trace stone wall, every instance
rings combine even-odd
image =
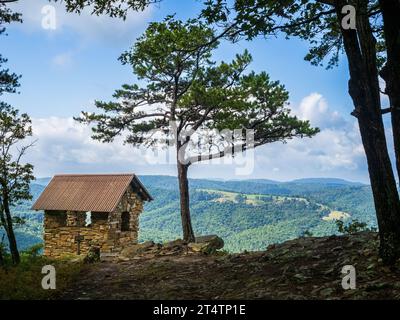
[[[91,225],[85,228],[86,212],[80,212],[50,211],[45,211],[44,222],[44,243],[45,241],[44,255],[57,258],[68,255],[76,255],[78,251],[78,245],[76,237],[81,235],[80,249],[81,255],[85,255],[93,245],[100,248],[100,253],[103,258],[118,256],[122,249],[137,243],[139,226],[139,216],[143,209],[143,200],[130,188],[123,197],[117,207],[113,212],[109,213],[91,212]],[[123,212],[129,213],[129,231],[121,231],[122,217]]]
[[[98,213],[92,212],[91,216],[92,224],[89,228],[84,226],[86,215],[87,214],[82,212],[76,213],[57,211],[45,211],[44,228],[44,243],[45,241],[44,255],[54,257],[60,257],[66,255],[75,255],[78,251],[78,244],[75,237],[79,235],[83,237],[83,239],[80,243],[80,250],[82,255],[88,252],[91,246],[98,246],[102,248],[104,243],[107,239],[108,229],[108,213]],[[69,224],[73,219],[83,221],[83,224]]]
[[[109,226],[108,238],[101,252],[101,257],[104,259],[117,257],[123,249],[130,245],[136,244],[138,242],[139,222],[139,216],[143,209],[143,200],[130,188],[123,197],[115,210],[109,214],[108,222]],[[122,221],[122,214],[125,212],[129,213],[129,231],[121,231]]]

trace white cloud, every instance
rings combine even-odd
[[[218,165],[203,164],[193,166],[190,170],[191,177],[223,178],[227,179],[266,178],[281,180],[288,180],[306,177],[335,177],[368,182],[365,157],[356,121],[349,117],[348,122],[342,119],[339,127],[335,126],[329,121],[325,121],[324,116],[333,114],[326,102],[322,102],[323,96],[316,94],[311,94],[301,102],[298,109],[294,108],[296,113],[308,114],[316,124],[321,126],[321,133],[310,139],[298,139],[290,140],[287,144],[275,143],[257,148],[255,154],[255,168],[253,174],[249,176],[235,176],[235,165]],[[27,160],[35,164],[35,172],[37,176],[47,176],[62,172],[113,172],[134,171],[140,174],[176,174],[175,163],[160,165],[155,158],[163,156],[150,151],[146,152],[124,145],[120,138],[111,144],[104,144],[91,140],[91,129],[76,122],[71,118],[50,117],[42,119],[33,119],[34,134],[38,141],[37,145],[30,152]]]
[[[388,108],[390,104],[388,96],[384,93],[386,89],[386,82],[380,77],[379,76],[379,80],[380,94],[381,104],[383,108]]]
[[[292,112],[302,119],[311,121],[311,125],[319,127],[321,132],[310,139],[294,139],[285,144],[277,143],[264,146],[257,150],[256,166],[267,169],[267,176],[274,179],[285,180],[304,177],[338,177],[364,181],[368,181],[364,149],[361,140],[357,123],[355,119],[350,117],[346,119],[337,111],[332,111],[323,96],[318,93],[312,93],[301,101],[299,105],[291,104]],[[279,172],[275,171],[276,166],[280,168]]]
[[[105,15],[97,16],[91,14],[90,8],[85,8],[80,14],[71,13],[67,13],[62,2],[53,3],[49,4],[55,8],[55,29],[43,29],[42,22],[46,15],[42,11],[43,7],[49,6],[48,0],[25,0],[10,4],[10,7],[23,14],[24,24],[17,26],[28,32],[37,31],[42,31],[50,35],[55,35],[63,31],[72,30],[82,37],[83,43],[92,40],[99,40],[112,45],[127,38],[132,42],[143,30],[146,23],[152,14],[152,7],[150,6],[142,12],[130,12],[125,21],[118,18],[111,18]]]
[[[120,171],[116,168],[127,169],[132,168],[135,164],[141,162],[140,152],[135,151],[133,147],[125,146],[117,139],[115,143],[111,144],[103,144],[91,139],[91,129],[76,122],[71,118],[67,118],[49,117],[51,118],[33,119],[33,125],[34,139],[38,139],[35,147],[30,150],[27,160],[33,163],[39,176],[44,176],[53,174],[57,172],[89,170],[91,171],[101,170]]]
[[[311,124],[318,127],[323,128],[339,128],[347,125],[347,121],[336,111],[331,111],[325,98],[319,93],[312,93],[305,98],[304,97],[299,106],[290,105],[293,111],[300,119],[306,120],[310,120]]]
[[[311,139],[295,139],[290,141],[286,144],[281,144],[277,143],[261,147],[257,152],[256,164],[268,170],[271,178],[282,180],[304,177],[338,177],[358,180],[361,176],[365,176],[365,160],[363,147],[357,135],[357,129],[355,126],[353,132],[336,131],[329,129],[323,130],[316,136]],[[274,169],[278,164],[281,169],[278,173]]]

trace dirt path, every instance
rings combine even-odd
[[[400,299],[400,272],[388,269],[381,264],[377,255],[377,235],[372,233],[363,233],[354,236],[319,238],[302,238],[271,247],[265,252],[220,256],[179,256],[159,257],[115,263],[101,263],[85,266],[76,282],[63,294],[62,299],[343,299]],[[341,285],[342,277],[341,270],[344,265],[354,265],[357,273],[357,290],[344,291]]]

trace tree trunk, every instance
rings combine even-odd
[[[359,0],[357,8],[357,30],[347,30],[341,29],[346,54],[348,58],[350,75],[349,86],[349,91],[355,107],[353,114],[357,117],[363,144],[365,149],[378,222],[380,239],[380,254],[385,264],[394,264],[399,257],[400,249],[400,203],[393,171],[388,151],[381,111],[378,75],[376,60],[375,40],[373,36],[367,14],[367,0]],[[342,18],[341,9],[348,2],[341,0],[335,1],[339,24]]]
[[[4,236],[3,234],[3,238],[0,243],[0,267],[5,265],[4,257],[3,255],[4,251],[3,244]]]
[[[187,242],[194,242],[195,240],[194,233],[192,227],[190,213],[190,209],[189,202],[190,204],[189,195],[189,189],[187,173],[189,165],[180,163],[178,158],[178,176],[180,195],[180,201],[181,217],[183,232],[183,240]]]
[[[1,198],[0,199],[0,217],[1,225],[7,234],[8,234],[7,227],[6,229],[7,224],[4,213],[3,204],[3,202]],[[3,246],[5,234],[4,236],[4,233],[0,243],[0,265],[4,265],[5,261],[4,260],[4,254],[5,249]]]
[[[386,92],[389,97],[390,105],[392,110],[391,115],[394,145],[396,160],[396,166],[400,182],[400,0],[381,0],[379,1],[382,13],[384,24],[384,33],[387,51],[387,63],[381,73],[382,78],[386,81]]]
[[[359,125],[363,143],[367,157],[369,174],[373,193],[379,229],[380,241],[380,254],[385,264],[394,264],[396,260],[400,257],[400,208],[398,195],[395,181],[385,139],[383,127],[376,122],[372,122],[367,118],[359,116]],[[361,100],[358,94],[354,99],[356,101]],[[372,123],[377,127],[371,128]]]
[[[14,264],[16,265],[20,263],[20,257],[17,245],[17,243],[13,227],[13,224],[10,210],[8,200],[8,196],[7,194],[3,194],[3,207],[5,215],[5,223],[6,221],[5,228],[8,239],[10,251],[13,263]]]

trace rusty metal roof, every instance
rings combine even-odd
[[[133,189],[146,201],[154,200],[136,176],[135,174],[104,174],[98,175],[81,174],[77,175],[55,175],[32,207],[33,210],[48,210],[77,211],[86,212],[90,211],[97,212],[112,212],[116,207],[129,186],[132,185]]]

